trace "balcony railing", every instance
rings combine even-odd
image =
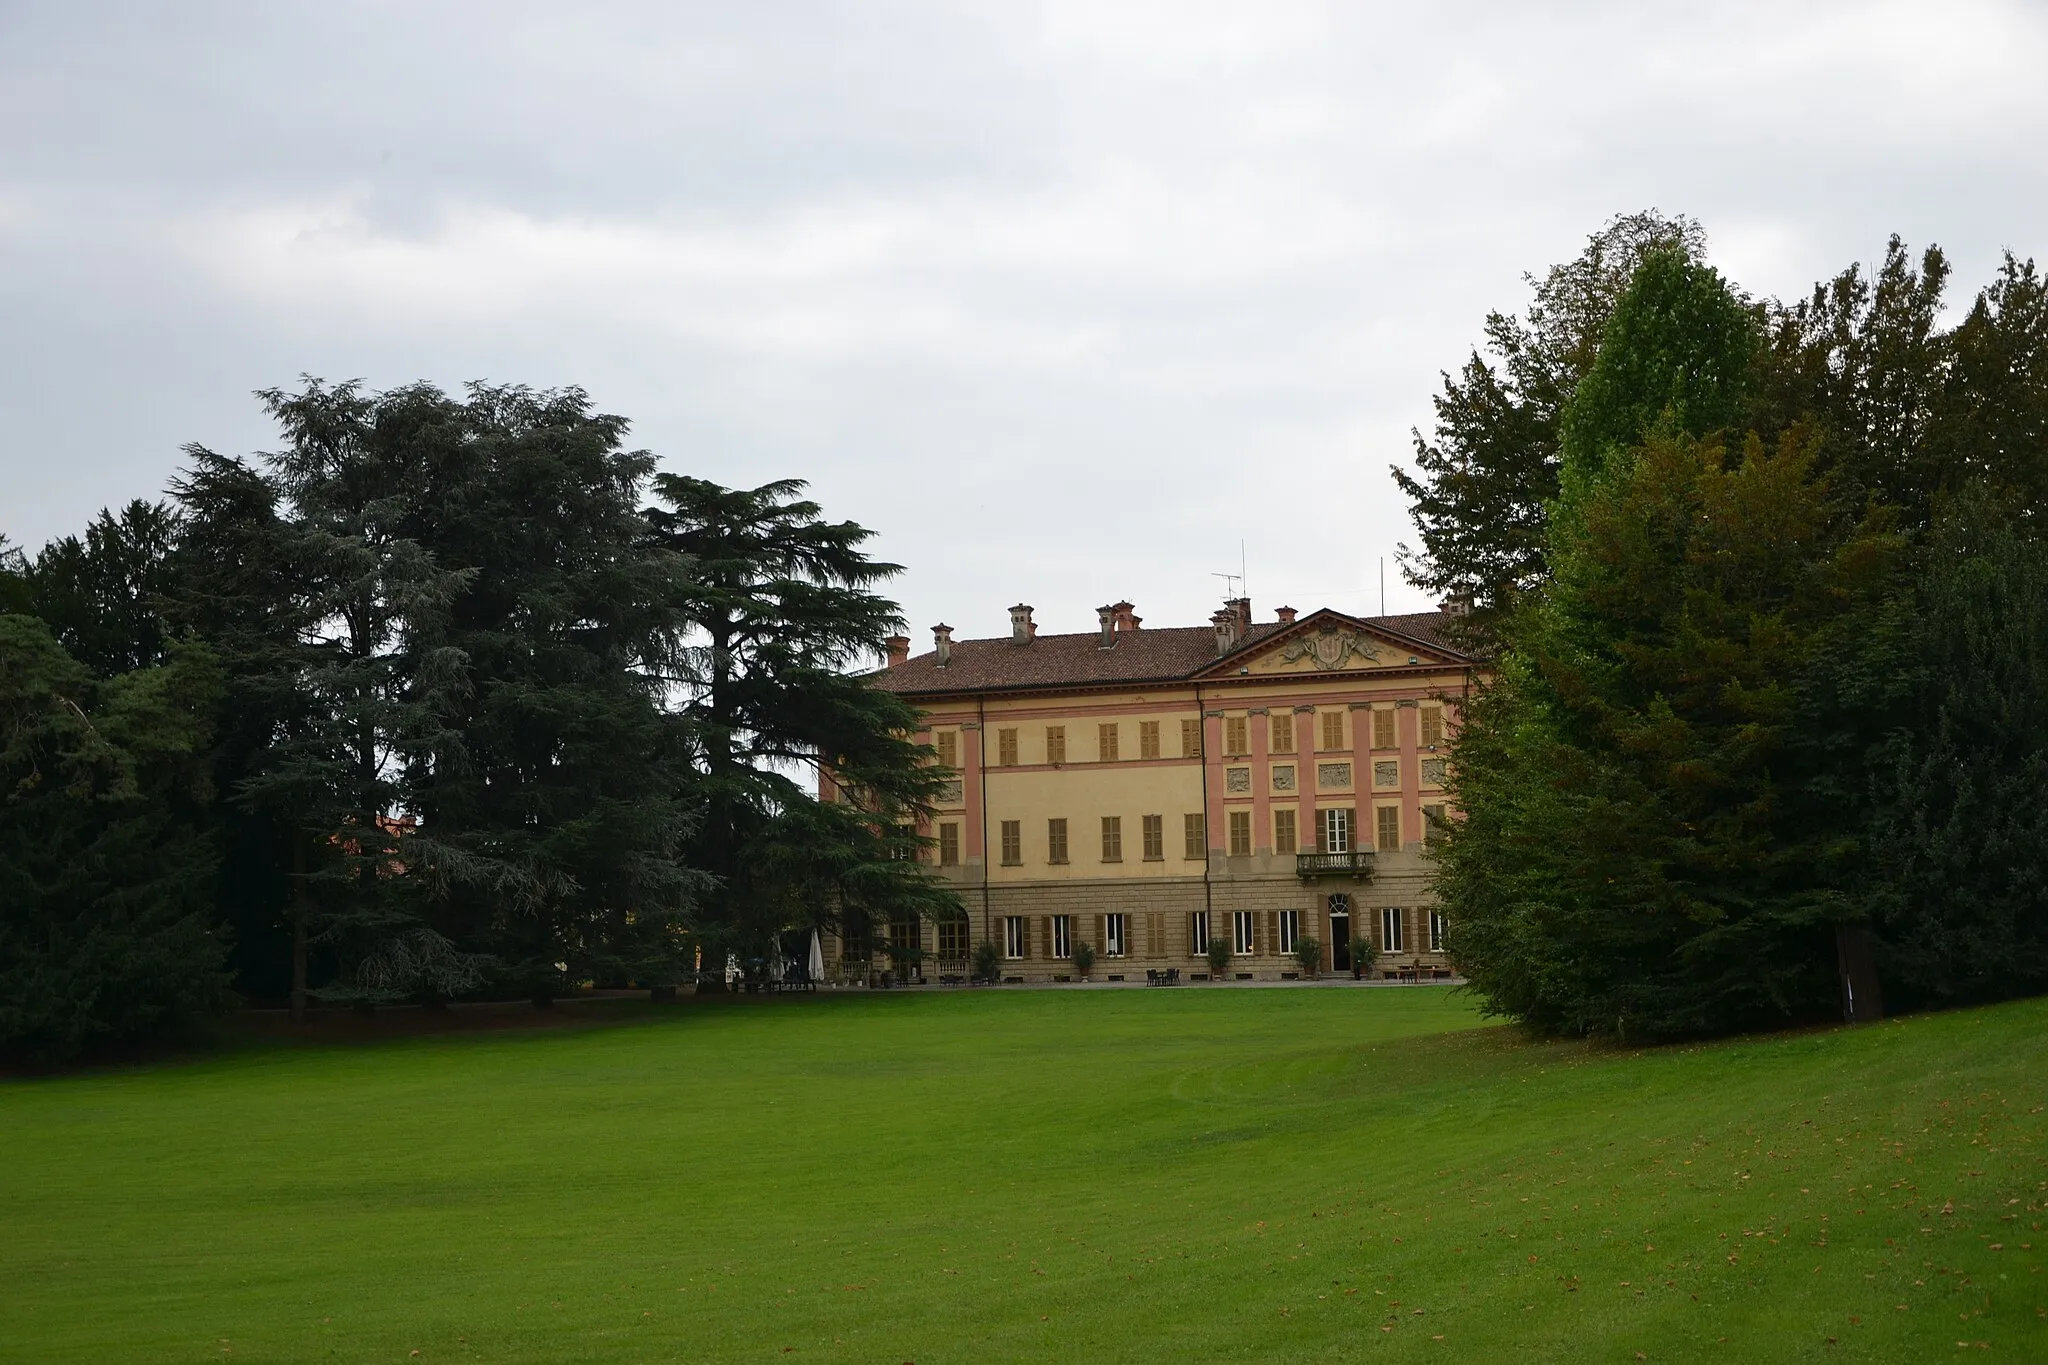
[[[1298,877],[1305,879],[1331,876],[1370,879],[1374,865],[1374,852],[1363,850],[1344,852],[1303,852],[1296,855]]]

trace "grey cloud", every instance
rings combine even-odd
[[[832,510],[878,527],[912,620],[999,634],[1008,602],[1032,600],[1051,629],[1088,629],[1096,603],[1127,594],[1154,623],[1201,620],[1244,539],[1260,604],[1369,585],[1407,525],[1384,466],[1404,458],[1442,369],[1459,364],[1486,308],[1519,304],[1521,272],[1564,258],[1611,213],[1652,205],[1704,219],[1722,265],[1754,291],[1792,294],[1899,233],[1951,248],[1965,286],[1983,279],[2004,244],[2028,251],[2042,219],[2043,19],[2023,6],[1100,5],[16,6],[0,14],[0,531],[32,544],[74,526],[102,502],[160,490],[186,439],[240,451],[268,441],[247,393],[298,374],[584,384],[670,463],[728,480],[807,476]]]

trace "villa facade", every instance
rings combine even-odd
[[[1377,973],[1445,974],[1444,927],[1427,890],[1428,842],[1445,817],[1445,752],[1479,662],[1448,639],[1444,613],[1364,617],[1323,610],[1255,623],[1248,599],[1231,600],[1207,627],[1146,629],[1127,601],[1100,609],[1097,633],[1039,636],[1028,605],[1013,607],[1008,637],[954,641],[950,626],[935,626],[932,651],[911,657],[907,637],[892,639],[890,663],[872,681],[909,699],[924,717],[918,736],[954,776],[929,826],[935,869],[953,883],[969,913],[958,923],[876,926],[903,948],[913,935],[940,975],[962,972],[974,942],[999,944],[1006,981],[1069,980],[1078,941],[1095,949],[1094,979],[1143,981],[1145,971],[1179,967],[1183,979],[1205,975],[1211,938],[1231,945],[1231,977],[1275,980],[1300,972],[1295,947],[1306,935],[1321,945],[1321,970],[1349,971],[1351,939],[1368,937],[1378,950]],[[836,943],[834,954],[850,968],[884,944]]]

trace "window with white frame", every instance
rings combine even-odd
[[[1189,925],[1189,953],[1191,957],[1201,957],[1207,954],[1209,947],[1209,917],[1206,911],[1190,912]]]
[[[1385,907],[1381,909],[1382,951],[1395,953],[1404,952],[1404,909],[1397,907]]]
[[[1256,911],[1236,911],[1232,913],[1233,941],[1233,954],[1242,958],[1254,955],[1256,943],[1255,937]]]
[[[1282,955],[1291,954],[1294,950],[1300,934],[1300,912],[1296,910],[1283,910],[1278,913],[1278,941],[1276,945],[1276,952]]]
[[[1128,915],[1121,913],[1111,913],[1104,916],[1104,956],[1114,958],[1126,956],[1128,949]]]
[[[1004,918],[1004,952],[1006,959],[1021,960],[1028,955],[1029,941],[1028,918],[1023,916],[1009,916]]]
[[[1071,916],[1063,914],[1051,916],[1051,955],[1054,960],[1065,960],[1072,958],[1073,948],[1071,926]]]
[[[1428,952],[1440,953],[1444,950],[1445,930],[1445,919],[1441,913],[1431,910],[1428,914]]]
[[[1318,812],[1318,851],[1326,853],[1344,853],[1350,850],[1352,813],[1350,809],[1339,807],[1326,807]]]

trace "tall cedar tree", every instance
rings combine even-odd
[[[278,619],[293,632],[286,648],[265,657],[283,673],[265,680],[269,690],[296,695],[295,726],[279,731],[237,794],[253,808],[274,812],[291,829],[296,952],[314,940],[334,951],[342,970],[319,994],[364,1005],[468,982],[462,960],[422,917],[401,847],[404,759],[426,741],[436,721],[422,671],[450,662],[413,646],[420,623],[443,613],[468,580],[465,570],[443,568],[407,526],[425,491],[425,462],[417,432],[449,425],[442,396],[423,386],[376,396],[353,382],[330,386],[309,378],[300,391],[266,390],[258,395],[282,430],[287,445],[263,459],[283,513],[266,527],[278,540],[257,555],[256,569],[282,568],[291,605]],[[404,980],[396,967],[422,961],[447,964],[446,980]],[[306,971],[302,957],[294,962],[295,998]],[[194,459],[215,466],[219,458],[201,450]]]
[[[1609,317],[1639,264],[1653,252],[1675,250],[1694,261],[1704,256],[1705,236],[1696,221],[1649,211],[1618,217],[1592,237],[1577,260],[1553,267],[1541,281],[1528,277],[1535,295],[1525,317],[1489,312],[1484,325],[1485,341],[1455,376],[1444,374],[1432,433],[1414,433],[1416,475],[1396,466],[1392,475],[1410,501],[1421,545],[1400,551],[1408,580],[1438,595],[1471,599],[1471,623],[1483,631],[1545,577],[1547,507],[1558,491],[1560,423],[1564,407],[1594,363]]]
[[[226,1003],[225,943],[213,924],[206,748],[218,681],[212,658],[203,646],[178,646],[159,664],[100,680],[65,652],[43,622],[23,615],[0,615],[0,1051],[44,1063],[66,1062],[92,1047],[157,1038],[184,1016]]]
[[[582,390],[543,391],[477,384],[447,410],[461,438],[424,440],[428,494],[408,523],[442,563],[462,566],[464,589],[417,634],[410,664],[435,706],[436,736],[413,756],[407,783],[421,824],[411,846],[415,885],[430,889],[449,933],[488,948],[498,960],[498,980],[544,1002],[577,980],[672,982],[682,969],[683,927],[702,879],[682,857],[696,807],[679,726],[662,713],[660,672],[688,565],[686,558],[651,540],[639,505],[654,458],[622,447],[625,419],[594,412]]]
[[[917,713],[894,694],[872,687],[851,669],[881,654],[902,623],[896,605],[870,589],[901,569],[866,557],[861,548],[873,534],[856,524],[827,522],[796,479],[736,490],[691,477],[661,475],[654,483],[662,505],[647,513],[658,544],[692,561],[692,577],[678,605],[682,624],[672,649],[675,704],[688,723],[704,801],[704,820],[692,844],[693,862],[717,878],[699,913],[698,938],[706,970],[715,978],[729,954],[751,964],[769,961],[784,930],[843,926],[859,937],[868,924],[959,913],[958,902],[916,860],[915,821],[928,813],[946,775],[928,766],[930,750],[913,742]],[[822,765],[847,799],[820,803],[797,779],[813,781]]]
[[[281,493],[275,482],[255,467],[191,444],[184,450],[189,462],[170,486],[179,509],[179,535],[169,574],[167,614],[173,631],[208,641],[220,660],[223,683],[212,752],[213,820],[218,833],[220,914],[232,931],[237,989],[259,1000],[289,997],[295,1016],[304,1014],[309,998],[310,937],[316,928],[306,867],[326,847],[304,829],[303,809],[260,780],[325,726],[320,700],[303,683],[310,598],[300,590],[292,532],[280,515]]]
[[[1811,439],[1790,432],[1771,447],[1752,437],[1735,458],[1715,433],[1746,412],[1759,318],[1713,271],[1668,252],[1641,265],[1563,419],[1561,496],[1548,530],[1552,581],[1517,606],[1498,678],[1471,709],[1455,745],[1456,793],[1466,817],[1440,850],[1440,880],[1459,961],[1495,1009],[1547,1030],[1666,1036],[1718,1032],[1812,1013],[1833,1000],[1832,924],[1856,913],[1840,890],[1856,863],[1859,810],[1837,797],[1845,734],[1869,731],[1868,718],[1842,714],[1841,659],[1865,657],[1887,622],[1894,622],[1899,540],[1882,516],[1858,517],[1818,471]]]

